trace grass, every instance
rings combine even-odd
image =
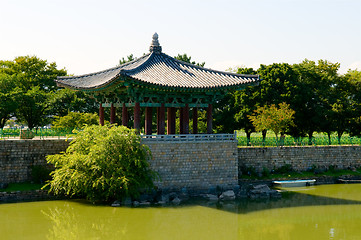
[[[0,191],[11,192],[21,191],[25,191],[40,190],[43,186],[45,184],[27,183],[10,183],[7,188],[3,189],[0,189]]]
[[[275,134],[272,132],[268,132],[264,142],[262,138],[262,134],[258,132],[251,134],[250,142],[248,144],[245,132],[241,131],[237,131],[238,146],[262,146],[266,147],[283,146],[309,146],[309,141],[308,137],[304,137],[296,139],[290,136],[286,135],[286,136],[282,144],[280,143],[279,138],[277,141]],[[312,141],[311,145],[316,146],[339,145],[361,145],[361,137],[352,137],[347,134],[345,134],[341,137],[340,142],[336,134],[331,135],[331,141],[330,143],[327,134],[315,133]]]
[[[33,129],[32,132],[36,135],[34,136],[42,138],[57,137],[61,137],[72,136],[75,134],[71,131],[73,130],[56,130],[44,128],[41,128],[37,129]],[[11,129],[7,128],[3,128],[5,129],[0,129],[0,139],[17,138],[20,136],[20,129],[18,128]]]

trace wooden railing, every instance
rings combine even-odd
[[[166,141],[189,142],[198,141],[207,141],[232,142],[237,142],[236,134],[179,134],[175,135],[141,135],[142,141],[153,141],[157,142]]]

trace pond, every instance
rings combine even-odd
[[[361,184],[350,184],[348,185],[326,185],[311,187],[289,189],[293,192],[287,192],[282,199],[267,201],[249,201],[244,200],[220,204],[201,201],[196,201],[182,206],[150,207],[141,208],[98,206],[79,201],[53,201],[0,204],[0,239],[132,239],[248,239],[260,239],[264,240],[271,239],[360,239],[361,233]]]

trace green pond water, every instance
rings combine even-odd
[[[312,187],[291,189],[282,199],[269,201],[242,201],[220,204],[197,201],[177,207],[151,207],[141,208],[98,206],[79,201],[55,201],[0,204],[0,239],[128,239],[222,239],[260,239],[264,240],[287,239],[361,239],[361,184],[351,184],[347,185],[327,185]]]

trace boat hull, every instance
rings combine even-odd
[[[273,183],[275,186],[286,187],[301,187],[315,185],[313,184],[317,181],[314,179],[310,180],[295,180],[277,181],[273,181]]]

